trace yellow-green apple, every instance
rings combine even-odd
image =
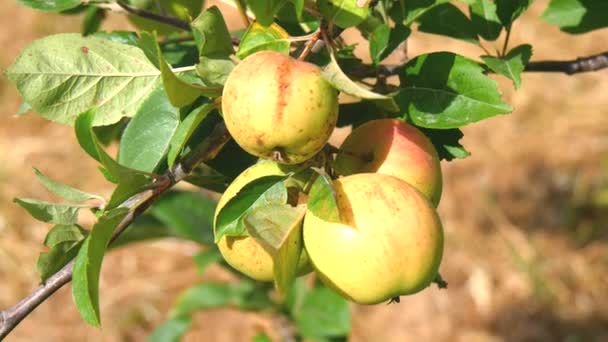
[[[406,182],[393,176],[375,173],[363,173],[340,178],[334,181],[338,206],[341,219],[340,223],[328,222],[316,216],[310,210],[306,213],[303,230],[304,243],[310,259],[319,277],[325,284],[353,302],[364,304],[376,304],[397,296],[412,294],[425,288],[435,279],[442,256],[443,248],[443,232],[440,220],[433,206],[426,197]]]
[[[321,76],[320,69],[316,66],[273,51],[262,51],[249,56],[239,63],[229,75],[224,86],[222,98],[222,109],[227,128],[237,143],[247,152],[262,158],[288,164],[300,163],[310,158],[323,148],[336,124],[338,109],[337,91]]]
[[[396,119],[381,119],[369,121],[354,129],[341,146],[334,167],[339,175],[349,175],[357,173],[374,172],[392,175],[408,182],[429,198],[436,207],[439,202],[442,190],[442,175],[438,155],[433,145],[425,135],[415,127]]]
[[[254,279],[262,281],[273,281],[273,261],[271,255],[253,238],[249,236],[240,237],[228,236],[224,236],[217,243],[219,249],[226,262],[239,271]],[[285,175],[291,171],[293,167],[276,163],[275,162],[262,160],[242,172],[230,185],[223,194],[218,203],[214,217],[214,227],[215,227],[218,214],[227,202],[232,198],[247,184],[254,180],[264,176],[277,175]],[[309,263],[307,255],[304,248],[299,261],[298,270],[298,274],[301,275],[311,271],[311,267]],[[294,180],[294,183],[288,185],[298,185]]]

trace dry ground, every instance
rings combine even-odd
[[[521,90],[514,92],[509,82],[499,80],[507,101],[515,108],[513,113],[464,128],[464,143],[473,156],[444,165],[445,190],[440,208],[447,239],[442,271],[450,286],[446,292],[432,288],[402,300],[400,305],[354,306],[353,341],[608,341],[608,288],[607,209],[592,202],[596,191],[607,184],[608,162],[602,170],[601,163],[608,157],[608,71],[579,75],[525,74]],[[90,191],[109,195],[111,188],[95,171],[95,165],[80,151],[70,129],[43,120],[31,114],[18,118],[12,116],[20,104],[16,90],[2,78],[0,82],[0,281],[0,309],[11,305],[34,289],[38,279],[34,266],[48,227],[29,218],[11,200],[16,196],[52,199],[35,180],[31,169],[34,165],[55,178]],[[101,281],[103,330],[88,327],[76,314],[68,286],[30,315],[6,341],[140,341],[163,319],[177,293],[197,281],[227,279],[221,269],[213,267],[200,277],[189,257],[197,251],[196,245],[177,241],[165,241],[138,245],[111,253],[106,260]],[[607,29],[574,38],[537,19],[548,1],[538,1],[521,22],[517,22],[511,44],[532,43],[535,49],[533,59],[570,59],[603,51],[608,40]],[[0,13],[0,69],[5,69],[28,42],[51,32],[78,31],[78,19],[35,13],[6,0]],[[193,341],[247,341],[258,330],[272,330],[276,322],[272,317],[223,309],[196,315],[195,329],[187,337]],[[474,57],[482,53],[469,45],[422,34],[414,34],[408,45],[411,56],[430,51],[452,50]],[[112,20],[106,28],[121,27],[123,20]]]

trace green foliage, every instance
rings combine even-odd
[[[241,40],[236,56],[241,59],[242,59],[258,51],[269,50],[280,52],[284,54],[289,54],[290,43],[288,33],[276,23],[266,27],[257,23],[253,23],[247,30]]]
[[[469,7],[471,18],[471,24],[479,36],[488,41],[494,41],[498,38],[503,27],[501,22],[496,13],[496,5],[494,1],[490,0],[475,0]]]
[[[60,12],[75,8],[79,6],[83,1],[81,0],[16,0],[21,4],[37,10],[49,12]]]
[[[62,198],[68,201],[77,203],[82,202],[93,199],[102,199],[100,196],[92,194],[87,193],[69,186],[60,183],[53,180],[49,178],[43,174],[39,170],[34,168],[34,171],[38,179],[49,191]]]
[[[79,210],[84,206],[56,204],[33,199],[21,198],[15,198],[15,202],[28,211],[31,216],[39,221],[56,224],[62,224],[69,225],[77,222],[78,214]]]
[[[224,235],[231,236],[246,236],[247,231],[243,221],[244,216],[257,207],[269,204],[283,204],[287,202],[287,189],[284,183],[286,176],[265,176],[254,180],[246,185],[232,198],[222,207],[217,216],[215,235],[215,242],[219,241]]]
[[[514,48],[503,57],[485,56],[481,56],[482,59],[491,70],[504,76],[512,80],[516,89],[521,86],[521,80],[520,75],[524,70],[526,65],[529,61],[532,54],[532,46],[525,44]]]
[[[203,0],[129,0],[130,6],[181,21],[176,25],[128,14],[139,31],[99,32],[100,24],[113,13],[100,6],[104,1],[58,0],[17,0],[22,4],[40,11],[83,14],[82,34],[59,34],[36,40],[25,48],[5,73],[23,96],[23,111],[31,110],[52,121],[72,126],[82,149],[99,163],[102,174],[116,186],[109,200],[57,182],[35,170],[38,180],[51,192],[72,204],[58,204],[32,199],[14,199],[36,219],[53,225],[43,242],[48,249],[39,255],[37,267],[43,282],[74,259],[73,298],[84,320],[99,327],[99,274],[106,249],[152,239],[172,237],[200,243],[202,251],[193,258],[200,272],[216,261],[230,272],[215,244],[222,236],[250,236],[273,256],[275,284],[282,296],[271,295],[272,284],[261,284],[242,277],[231,283],[200,283],[180,294],[167,321],[150,336],[149,341],[178,341],[190,327],[193,312],[228,306],[246,310],[262,310],[283,314],[294,323],[296,338],[314,341],[346,339],[352,323],[347,301],[325,286],[310,286],[295,274],[303,247],[301,224],[307,211],[329,222],[341,222],[332,176],[332,148],[303,166],[302,170],[311,168],[318,173],[303,186],[308,195],[307,205],[296,205],[285,182],[290,176],[265,176],[247,184],[221,208],[213,231],[216,201],[202,191],[167,191],[158,187],[182,179],[198,187],[222,193],[236,176],[258,160],[231,141],[192,170],[184,170],[184,161],[206,144],[213,129],[222,122],[221,97],[224,81],[239,61],[258,51],[272,50],[317,64],[326,80],[349,98],[339,104],[338,126],[357,126],[372,119],[396,117],[418,126],[434,145],[441,159],[449,161],[471,155],[461,144],[461,127],[511,111],[488,73],[496,73],[511,79],[516,89],[521,87],[522,75],[533,53],[530,45],[509,46],[509,36],[516,22],[533,1],[527,0],[443,0],[368,1],[356,0],[241,0],[229,1],[241,15],[254,15],[256,19],[245,29],[231,33],[218,7],[205,8]],[[608,27],[608,3],[603,0],[552,0],[541,17],[567,33],[578,34]],[[381,64],[391,53],[405,47],[408,37],[424,32],[469,42],[478,47],[480,55],[466,56],[447,51],[407,56],[409,61],[390,66]],[[356,55],[355,45],[347,45],[340,36],[344,28],[357,29],[369,44],[370,64]],[[79,225],[78,212],[90,207],[99,220],[89,232]],[[109,246],[115,229],[130,211],[136,220]],[[152,189],[154,202],[144,214],[138,208],[147,197],[137,195]],[[116,160],[101,146],[115,140],[119,142]],[[256,335],[255,341],[268,341],[267,335]],[[85,203],[95,199],[100,209]],[[310,41],[314,37],[325,40],[323,44]]]
[[[269,26],[274,22],[274,17],[281,8],[288,0],[268,0],[264,1],[250,0],[245,1],[255,15],[257,22],[264,26]]]
[[[295,279],[298,267],[297,268],[303,246],[302,235],[302,224],[306,211],[306,207],[302,205],[294,207],[287,204],[277,204],[271,203],[271,204],[254,208],[250,213],[245,216],[243,222],[249,234],[269,252],[273,259],[273,270],[275,283],[279,292],[285,293]]]
[[[608,27],[608,20],[605,19],[608,12],[608,2],[601,0],[552,0],[547,8],[542,15],[543,19],[550,23],[559,27],[562,31],[574,34],[580,34],[603,28]]]
[[[192,28],[195,41],[199,49],[199,62],[196,68],[197,73],[204,82],[214,86],[222,85],[235,64],[230,60],[230,56],[234,51],[232,46],[231,37],[222,15],[218,8],[214,6],[205,11],[191,23]]]
[[[37,113],[50,120],[72,125],[77,115],[94,107],[98,108],[94,126],[113,124],[123,117],[132,117],[141,104],[155,87],[160,78],[160,73],[146,58],[140,49],[124,44],[93,36],[83,37],[78,34],[58,34],[37,40],[23,50],[15,62],[7,71],[7,76],[17,87],[24,99]]]
[[[128,209],[120,208],[108,212],[102,216],[92,229],[90,234],[86,238],[75,259],[73,273],[73,287],[72,291],[75,304],[83,319],[90,324],[94,326],[100,326],[99,299],[99,277],[102,263],[105,252],[114,231],[116,227],[128,213]]]
[[[450,3],[446,3],[435,7],[428,11],[418,19],[420,24],[418,28],[420,31],[430,33],[442,35],[463,40],[470,43],[479,44],[476,28],[472,24],[471,20],[461,11],[457,7]]]
[[[496,83],[483,74],[483,68],[476,63],[462,56],[445,52],[439,52],[419,56],[409,62],[400,76],[401,83],[405,85],[395,97],[402,111],[403,118],[421,127],[444,129],[461,127],[496,115],[511,112],[511,107],[502,102]]]
[[[328,222],[333,222],[337,223],[341,222],[336,192],[331,179],[323,170],[316,170],[319,174],[319,175],[314,182],[309,193],[309,197],[307,205],[309,211],[316,216]]]
[[[411,33],[411,31],[408,27],[401,25],[396,25],[393,29],[387,24],[381,24],[373,31],[369,38],[370,50],[370,55],[374,64],[378,64],[394,51],[403,42],[404,42]]]
[[[119,163],[130,168],[146,172],[154,172],[160,165],[168,151],[170,144],[179,124],[179,112],[169,101],[163,87],[158,87],[142,105],[127,126],[122,136],[118,157]],[[141,146],[147,146],[143,150]]]
[[[345,299],[326,287],[320,286],[309,289],[301,284],[296,284],[296,287],[291,295],[292,297],[288,303],[291,316],[294,318],[299,333],[303,336],[312,339],[320,339],[324,338],[345,336],[350,332],[351,326],[351,317],[348,305]]]

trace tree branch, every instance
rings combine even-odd
[[[154,203],[156,199],[186,177],[200,163],[215,158],[221,149],[231,138],[225,126],[222,122],[214,130],[209,137],[196,148],[180,163],[157,179],[154,188],[138,194],[125,201],[121,206],[130,210],[116,228],[110,242],[111,243],[140,215]],[[11,308],[0,312],[0,340],[7,336],[14,328],[38,306],[52,295],[64,285],[71,281],[72,277],[73,261],[72,260],[29,295]]]
[[[187,31],[191,31],[190,24],[177,18],[161,14],[157,14],[153,12],[133,7],[130,5],[119,0],[120,1],[115,2],[123,9],[127,12],[140,17],[156,21]]]
[[[574,60],[566,61],[541,61],[529,62],[525,68],[524,72],[561,72],[570,75],[578,73],[597,71],[608,67],[608,52],[604,52],[596,55],[585,57],[581,57]],[[368,64],[362,64],[353,68],[349,75],[355,78],[365,78],[382,76],[387,77],[397,75],[403,70],[405,64],[383,64],[376,66]]]
[[[526,72],[561,72],[569,75],[586,72],[596,71],[601,69],[608,68],[608,51],[595,55],[586,57],[582,57],[569,61],[540,61],[528,63],[525,69]]]

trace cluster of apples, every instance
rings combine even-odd
[[[331,222],[307,209],[303,222],[302,231],[303,246],[297,269],[299,275],[314,271],[326,285],[353,302],[364,304],[376,304],[392,298],[417,292],[428,286],[437,276],[443,250],[443,230],[435,208],[441,196],[442,178],[437,152],[426,136],[415,127],[395,119],[371,120],[354,129],[344,142],[335,156],[325,162],[337,176],[333,183],[340,222]],[[215,215],[248,183],[263,176],[291,174],[323,149],[336,124],[338,112],[338,93],[322,76],[317,66],[275,52],[265,51],[249,56],[236,66],[225,83],[222,100],[222,111],[227,128],[237,143],[245,150],[262,159],[237,177],[221,197]],[[273,258],[256,239],[250,236],[224,236],[217,242],[222,255],[230,265],[252,278],[263,281],[273,281]],[[295,178],[290,181],[305,201],[309,172]]]

